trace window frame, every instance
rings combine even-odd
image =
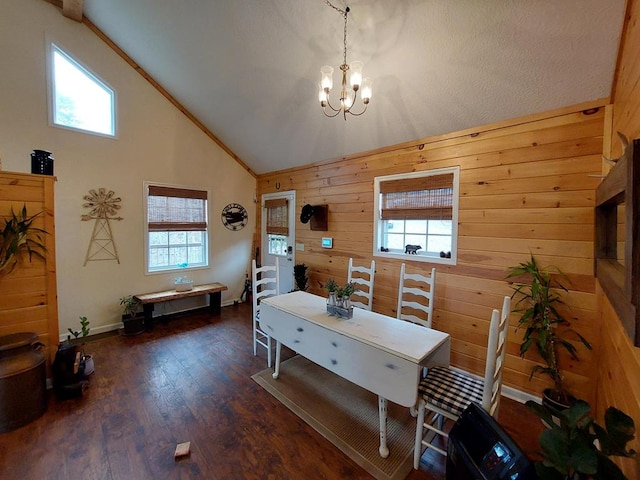
[[[117,92],[113,87],[71,54],[58,41],[47,39],[47,60],[46,65],[47,79],[48,111],[48,121],[50,126],[57,128],[112,139],[118,138]],[[111,93],[111,122],[112,134],[94,131],[88,129],[61,124],[55,121],[55,110],[56,88],[54,58],[54,52],[57,52],[63,56],[85,74],[89,78],[104,89]]]
[[[443,264],[448,265],[457,265],[457,257],[458,223],[459,197],[459,188],[460,166],[455,166],[437,169],[375,177],[374,182],[373,235],[373,257],[379,257],[393,259]],[[446,258],[416,254],[410,254],[380,251],[381,241],[383,234],[382,228],[384,222],[381,217],[380,202],[380,183],[390,181],[426,177],[453,174],[452,222],[451,239],[451,258]]]
[[[144,234],[144,263],[145,275],[151,275],[172,273],[179,272],[188,272],[210,268],[211,262],[211,250],[210,246],[211,240],[211,225],[209,220],[211,218],[211,193],[208,188],[202,187],[179,185],[148,181],[143,182]],[[150,270],[149,265],[150,248],[149,229],[149,217],[148,204],[149,190],[150,186],[199,191],[207,193],[206,205],[205,209],[206,217],[206,230],[204,230],[204,250],[203,254],[206,264],[183,267],[178,266],[159,269]]]

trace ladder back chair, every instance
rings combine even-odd
[[[471,402],[476,402],[492,416],[497,417],[501,394],[502,378],[510,311],[510,297],[505,295],[501,313],[495,308],[492,313],[489,335],[484,380],[452,368],[438,366],[429,368],[427,376],[420,382],[418,392],[418,413],[414,452],[414,468],[418,470],[423,445],[445,456],[447,455],[446,446],[448,435],[443,429],[444,418],[449,419],[455,422]],[[433,444],[438,436],[446,443],[443,449]],[[423,437],[424,428],[426,432]]]
[[[375,270],[375,260],[371,261],[370,269],[364,266],[353,266],[353,258],[349,258],[348,275],[348,283],[355,283],[355,291],[353,295],[361,299],[351,300],[353,306],[371,311],[373,302],[373,294]],[[353,273],[357,273],[359,276],[353,276]],[[359,287],[366,287],[366,291]]]
[[[270,336],[260,328],[259,324],[260,316],[260,300],[269,296],[279,295],[279,282],[278,278],[279,272],[279,260],[277,257],[274,265],[269,265],[258,268],[255,259],[252,260],[252,283],[253,321],[253,355],[257,356],[257,346],[263,346],[267,351],[267,359],[268,367],[271,367],[272,361],[272,344]]]
[[[397,318],[430,328],[432,324],[436,269],[432,267],[430,276],[419,274],[411,274],[406,272],[406,268],[404,263],[402,263],[400,276],[397,309]]]

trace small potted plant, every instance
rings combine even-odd
[[[351,303],[350,296],[355,292],[355,288],[354,283],[350,282],[341,287],[341,295],[342,303],[343,307],[347,309],[351,307]]]
[[[531,369],[530,380],[537,373],[549,376],[554,383],[554,387],[543,390],[543,401],[553,404],[558,409],[567,408],[576,399],[569,394],[564,384],[564,378],[560,369],[558,351],[561,348],[566,350],[574,360],[579,360],[576,347],[569,336],[583,344],[587,349],[592,350],[590,343],[581,335],[569,327],[571,325],[562,315],[556,306],[563,304],[560,296],[551,289],[569,291],[560,282],[552,280],[551,272],[562,278],[566,278],[560,270],[554,267],[546,269],[541,269],[532,254],[530,260],[510,268],[507,278],[525,276],[530,279],[530,283],[515,283],[513,297],[519,297],[514,311],[521,314],[517,328],[525,328],[519,356],[523,357],[534,344],[545,365],[536,365]]]
[[[335,306],[337,302],[336,295],[338,288],[337,282],[332,278],[331,278],[326,281],[325,288],[327,289],[328,293],[328,302],[327,302],[329,306]]]
[[[337,316],[341,318],[351,318],[353,314],[353,308],[350,303],[350,297],[354,290],[354,286],[351,282],[340,287],[332,278],[327,281],[326,287],[329,292],[329,298],[327,304],[327,312],[332,316]]]
[[[135,335],[143,332],[145,328],[144,325],[144,317],[139,311],[139,301],[131,295],[127,295],[120,298],[120,305],[122,308],[123,335]]]
[[[92,354],[86,354],[84,350],[84,340],[89,334],[90,330],[89,323],[90,323],[86,316],[79,316],[81,328],[79,331],[75,331],[70,328],[68,328],[70,335],[67,336],[67,341],[77,344],[80,343],[81,347],[81,355],[85,365],[84,372],[85,375],[91,375],[94,371],[94,360]],[[70,339],[72,335],[74,338]]]
[[[614,407],[609,407],[604,415],[605,426],[600,426],[590,415],[590,405],[582,400],[577,400],[571,407],[562,411],[527,400],[526,405],[549,427],[540,434],[538,441],[541,448],[542,461],[536,463],[536,472],[539,480],[623,480],[627,478],[621,470],[609,457],[614,456],[635,457],[635,452],[626,448],[627,443],[635,437],[635,425],[633,419]]]

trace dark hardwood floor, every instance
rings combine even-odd
[[[82,480],[97,479],[359,479],[371,478],[366,472],[254,382],[250,376],[266,367],[264,348],[256,358],[251,354],[251,305],[224,307],[219,318],[200,312],[176,317],[157,324],[152,332],[130,337],[114,335],[87,343],[86,351],[93,354],[96,364],[88,392],[83,398],[59,401],[50,393],[47,412],[39,419],[12,432],[0,434],[0,478],[5,480],[66,479]],[[527,453],[535,451],[539,424],[523,405],[503,398],[499,421]],[[444,459],[429,452],[423,456],[420,470],[411,472],[408,479],[417,480],[444,478]],[[191,441],[191,456],[178,461],[173,458],[176,443]],[[293,353],[283,349],[283,359]]]

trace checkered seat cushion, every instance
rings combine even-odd
[[[483,387],[483,381],[446,367],[429,367],[427,376],[420,382],[418,390],[426,402],[432,404],[437,407],[450,412],[459,417],[462,413],[471,402],[476,402],[482,405]]]

